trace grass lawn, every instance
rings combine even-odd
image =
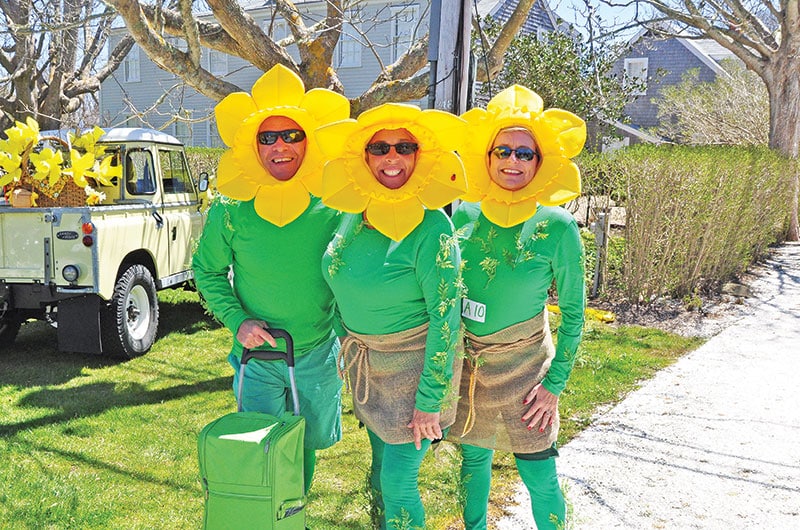
[[[232,372],[226,360],[231,335],[205,315],[194,293],[169,291],[160,293],[161,317],[158,341],[148,355],[126,362],[93,356],[60,353],[55,350],[56,331],[40,321],[24,325],[13,348],[0,354],[0,529],[195,529],[201,526],[203,503],[197,463],[196,435],[207,422],[235,409],[231,388]],[[641,381],[700,344],[699,340],[681,338],[658,331],[635,327],[613,327],[591,322],[569,385],[561,398],[562,429],[560,442],[564,443],[590,423],[594,411],[616,401]],[[308,527],[317,530],[370,528],[369,500],[364,485],[369,463],[369,445],[364,430],[358,428],[346,395],[343,441],[320,454],[314,486],[310,494]],[[433,529],[458,528],[458,450],[451,444],[445,443],[425,458],[420,476],[429,525]],[[495,465],[492,514],[500,514],[499,504],[510,495],[516,477],[512,458],[497,455]]]

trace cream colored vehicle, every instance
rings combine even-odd
[[[201,175],[197,182],[192,179],[182,144],[172,136],[149,129],[122,128],[109,130],[100,140],[114,156],[114,164],[122,164],[122,178],[115,178],[112,186],[99,187],[107,197],[100,205],[73,207],[22,207],[0,206],[0,349],[10,348],[21,325],[30,318],[46,320],[57,327],[58,349],[64,351],[102,353],[131,358],[146,353],[155,341],[159,317],[157,290],[185,286],[193,277],[190,266],[192,250],[201,232],[204,220],[202,201],[208,184],[207,175]]]

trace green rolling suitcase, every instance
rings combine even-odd
[[[245,349],[242,355],[237,402],[240,411],[221,417],[205,426],[198,437],[199,465],[205,499],[203,528],[207,530],[305,530],[305,506],[303,460],[305,421],[299,414],[299,405],[295,380],[293,344],[290,334],[283,330],[269,330],[273,337],[285,339],[286,351],[252,351]],[[295,414],[288,412],[279,417],[257,412],[241,412],[241,402],[245,366],[251,358],[266,360],[285,360],[288,366]]]

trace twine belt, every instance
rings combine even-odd
[[[417,327],[399,332],[383,335],[372,335],[364,336],[366,341],[348,330],[348,334],[342,342],[337,360],[337,368],[342,379],[346,381],[347,388],[352,390],[354,398],[360,405],[366,404],[369,397],[370,366],[369,357],[370,349],[375,349],[378,353],[385,354],[414,351],[420,349],[424,350],[429,324],[425,323]],[[350,369],[355,366],[356,370],[356,381],[354,387],[349,376]],[[348,353],[356,344],[356,351],[348,361]],[[362,397],[358,397],[358,393],[363,385]]]
[[[462,437],[469,433],[474,426],[476,420],[475,399],[475,391],[477,384],[478,367],[486,360],[480,357],[485,354],[498,354],[509,353],[535,344],[544,338],[545,332],[545,328],[529,337],[510,343],[483,343],[476,336],[469,333],[466,334],[465,349],[468,354],[466,358],[470,371],[468,394],[469,409],[462,434]]]
[[[340,377],[345,380],[347,389],[352,390],[354,398],[360,404],[365,404],[369,397],[369,347],[361,340],[353,336],[348,334],[346,338],[342,341],[337,361],[337,367]],[[353,388],[349,376],[350,368],[356,365],[356,384]],[[347,364],[347,352],[354,343],[358,347],[351,360]],[[363,400],[357,396],[357,391],[361,385],[362,377],[362,373],[365,381],[363,396]]]

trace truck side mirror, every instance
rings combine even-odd
[[[198,184],[198,188],[200,192],[207,192],[209,185],[209,177],[207,172],[201,172],[199,176]]]

